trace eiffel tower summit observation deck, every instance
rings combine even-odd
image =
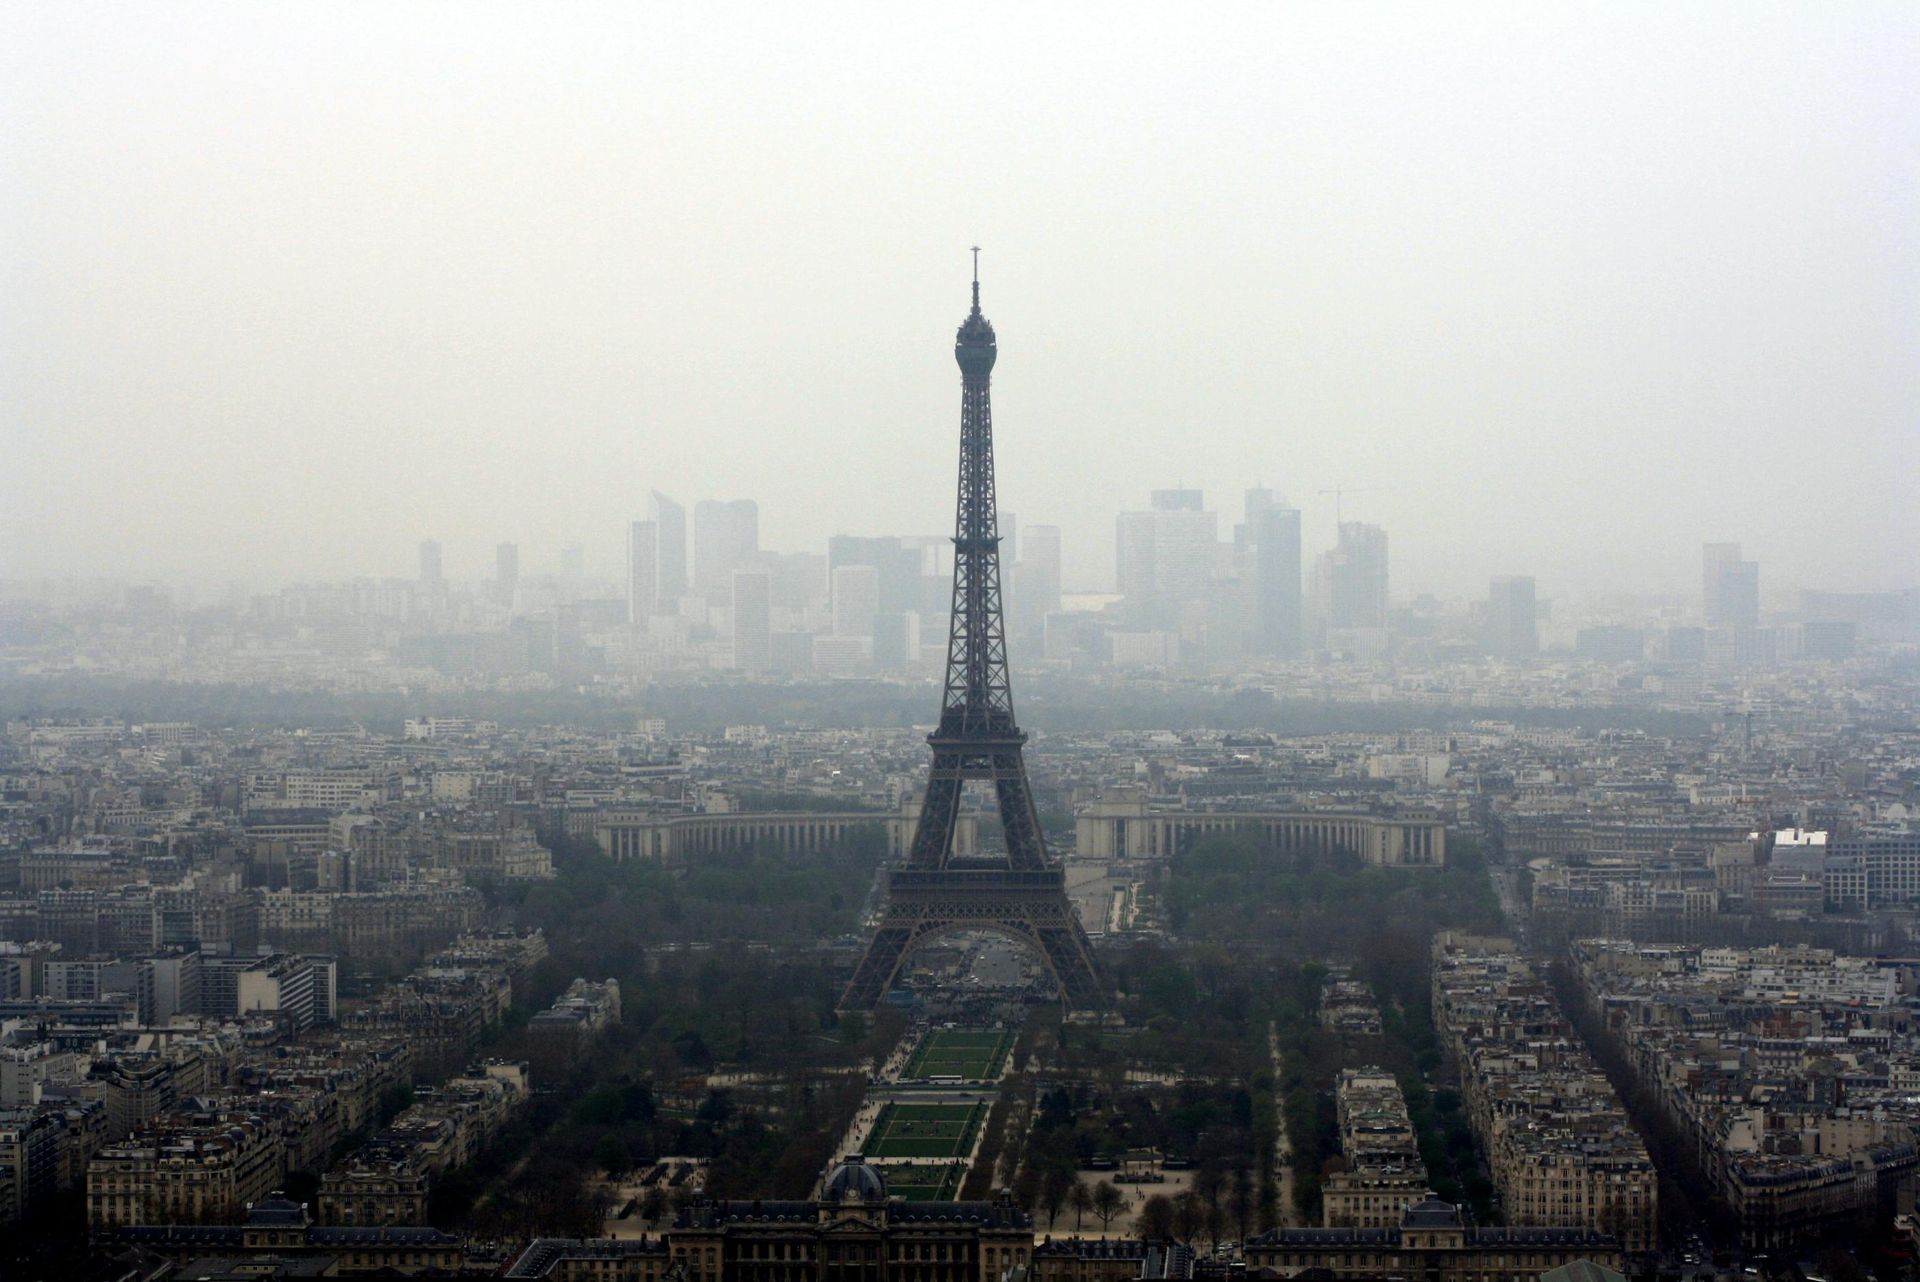
[[[913,949],[939,936],[970,930],[993,931],[1026,943],[1039,955],[1057,984],[1064,1007],[1100,1006],[1104,998],[1088,940],[1066,893],[1063,870],[1049,859],[1024,766],[1025,738],[1014,719],[1003,617],[989,383],[997,355],[996,332],[981,310],[977,247],[971,310],[956,334],[955,355],[961,371],[961,429],[950,633],[940,720],[928,740],[934,756],[925,798],[906,857],[887,873],[886,907],[841,1002],[841,1009],[871,1009],[887,994]],[[954,857],[953,838],[965,782],[991,782],[1007,842],[1005,857]]]

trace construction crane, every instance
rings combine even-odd
[[[1349,493],[1365,493],[1378,487],[1334,487],[1336,488],[1319,490],[1317,493],[1322,496],[1330,494],[1336,498],[1336,529],[1341,524],[1341,504],[1342,496]]]

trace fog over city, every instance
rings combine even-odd
[[[479,1277],[604,1282],[1920,1282],[1920,212],[1920,5],[1853,3],[1042,4],[0,3],[0,1281]]]
[[[1393,596],[1480,594],[1492,574],[1535,575],[1542,595],[1697,592],[1702,542],[1736,542],[1765,569],[1762,594],[1911,587],[1920,338],[1920,11],[1910,4],[1316,5],[19,5],[0,7],[0,579],[116,577],[209,585],[414,574],[417,541],[439,539],[453,579],[492,574],[495,543],[517,542],[529,573],[581,544],[588,572],[615,581],[648,493],[758,501],[762,548],[821,551],[831,535],[950,532],[957,388],[947,337],[966,311],[970,245],[982,245],[983,304],[1000,335],[995,424],[1001,507],[1060,528],[1065,589],[1111,589],[1117,515],[1176,485],[1201,490],[1230,526],[1246,488],[1268,486],[1300,508],[1307,559],[1333,543],[1334,509],[1392,532]]]

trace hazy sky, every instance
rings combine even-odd
[[[497,540],[519,540],[527,572],[551,569],[568,541],[609,573],[646,492],[759,499],[765,546],[819,550],[830,533],[942,532],[950,528],[958,391],[951,336],[966,307],[967,245],[982,243],[985,305],[1002,338],[994,401],[1003,506],[1065,529],[1069,587],[1110,582],[1115,513],[1176,482],[1204,488],[1229,529],[1247,485],[1276,486],[1305,510],[1310,553],[1331,540],[1333,486],[1370,487],[1345,507],[1390,529],[1395,591],[1482,592],[1490,572],[1534,572],[1543,592],[1697,588],[1702,540],[1741,540],[1770,591],[1806,581],[1872,589],[1920,582],[1920,4],[990,5],[83,4],[39,2],[0,7],[0,578],[73,574],[208,579],[411,573],[416,539],[441,538],[450,575],[481,575]]]

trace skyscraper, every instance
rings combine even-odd
[[[1167,512],[1200,512],[1204,510],[1204,496],[1202,490],[1181,488],[1155,490],[1150,492],[1150,505],[1153,510]]]
[[[1485,642],[1487,651],[1494,656],[1506,658],[1527,657],[1538,653],[1536,585],[1532,576],[1497,576],[1491,579],[1488,606],[1485,619]]]
[[[656,526],[656,599],[660,607],[669,608],[687,593],[687,537],[685,508],[656,489],[650,493],[648,517]]]
[[[1133,610],[1153,615],[1169,615],[1178,603],[1206,594],[1220,557],[1217,513],[1205,510],[1202,491],[1186,489],[1153,490],[1150,511],[1120,513],[1116,525],[1116,561],[1118,588]]]
[[[1758,563],[1741,559],[1739,543],[1706,543],[1703,548],[1703,610],[1708,628],[1751,628],[1758,626]]]
[[[730,575],[734,569],[750,566],[758,551],[758,506],[753,500],[742,499],[733,501],[702,500],[694,506],[693,578],[695,591],[713,601],[725,600],[730,590]]]
[[[873,655],[876,666],[884,670],[897,670],[916,666],[920,660],[921,643],[920,616],[917,612],[883,613],[875,615],[873,626]]]
[[[441,544],[435,540],[424,540],[418,544],[418,578],[423,585],[436,586],[444,582]]]
[[[771,614],[772,576],[767,570],[734,570],[731,580],[733,667],[745,673],[763,673],[771,668]]]
[[[1061,528],[1053,525],[1031,525],[1026,529],[1020,559],[1014,566],[1013,581],[1008,604],[1011,631],[1030,641],[1039,639],[1047,615],[1061,609],[1062,584]]]
[[[643,624],[658,610],[659,596],[658,567],[658,527],[654,521],[634,521],[629,524],[627,540],[627,609],[629,624]]]
[[[829,591],[833,591],[834,575],[842,568],[861,566],[871,567],[877,574],[878,610],[884,612],[919,610],[922,606],[922,552],[901,538],[834,535],[828,541],[828,559]]]
[[[1382,629],[1386,627],[1388,592],[1388,538],[1383,528],[1371,524],[1344,521],[1340,523],[1337,547],[1323,554],[1315,564],[1316,606],[1327,629]]]
[[[831,576],[833,633],[837,636],[873,636],[874,618],[880,611],[880,577],[876,568],[864,565],[846,565],[833,570]]]
[[[1246,528],[1250,557],[1251,593],[1250,646],[1255,655],[1284,658],[1299,656],[1303,642],[1301,513],[1295,508],[1273,504],[1270,491],[1249,491]],[[1265,501],[1255,500],[1255,495],[1264,496]]]

